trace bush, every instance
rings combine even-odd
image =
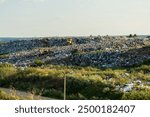
[[[130,38],[134,37],[138,37],[137,36],[135,33],[134,35],[130,34],[128,37]]]
[[[123,100],[150,100],[150,90],[148,89],[146,90],[136,91],[134,90],[128,93],[124,93],[124,95],[122,97]]]
[[[130,33],[129,38],[133,37],[132,33],[131,35]]]
[[[36,60],[35,58],[34,65],[36,66],[40,66],[44,65],[44,62],[41,60],[37,58]]]
[[[5,54],[0,54],[0,58],[5,59],[3,58],[8,58],[9,56],[9,54],[7,53]]]
[[[78,49],[74,49],[70,52],[74,55],[74,54],[78,54],[82,53],[82,51]]]
[[[13,96],[4,92],[0,90],[0,100],[16,100],[21,99],[17,96]]]
[[[125,68],[119,69],[121,68],[113,69],[99,69],[90,67],[86,67],[64,66],[58,66],[50,65],[39,67],[29,67],[23,70],[16,68],[9,64],[0,64],[0,72],[1,78],[0,85],[3,87],[9,87],[11,86],[18,90],[31,91],[34,89],[36,94],[51,97],[56,98],[63,99],[64,77],[64,72],[67,79],[67,99],[149,99],[149,92],[150,90],[144,90],[140,91],[139,95],[137,90],[136,92],[135,89],[129,93],[124,93],[115,90],[115,86],[117,85],[122,86],[130,82],[134,82],[137,79],[142,79],[143,78],[148,80],[142,80],[143,84],[145,81],[145,83],[149,80],[149,76],[143,73],[149,73],[149,68],[150,66],[146,65],[126,69]]]
[[[0,79],[4,79],[5,77],[5,79],[12,76],[16,74],[17,72],[16,68],[14,67],[10,64],[0,64]]]
[[[150,65],[150,59],[146,59],[148,60],[143,61],[142,65]]]
[[[63,99],[63,92],[55,89],[48,89],[43,91],[43,95],[48,97],[60,99]]]

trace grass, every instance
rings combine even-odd
[[[5,92],[0,90],[0,100],[20,100],[21,98],[14,94],[8,94]]]
[[[13,75],[17,73],[17,69],[12,65],[10,64],[0,64],[0,80],[5,79],[3,78],[8,78],[8,77]]]
[[[150,89],[142,89],[144,90],[134,91],[134,90],[129,93],[124,93],[122,97],[123,100],[150,100]]]
[[[40,95],[35,95],[34,90],[31,92],[22,92],[15,90],[17,89],[11,88],[13,89],[10,88],[8,89],[1,89],[0,92],[0,100],[38,100],[45,99],[45,97],[41,97]]]
[[[9,56],[9,54],[0,54],[0,58],[8,58]]]
[[[5,44],[8,42],[1,42],[0,40],[0,45]]]
[[[67,79],[67,99],[150,99],[149,93],[149,89],[142,89],[135,87],[136,90],[126,93],[121,92],[114,89],[118,85],[122,86],[123,85],[140,79],[143,83],[149,82],[150,81],[150,77],[149,73],[150,65],[142,65],[137,67],[110,69],[111,68],[103,69],[99,69],[91,67],[86,67],[66,66],[50,65],[34,67],[29,67],[23,70],[18,67],[15,67],[9,64],[0,64],[0,86],[5,87],[13,87],[19,90],[28,91],[32,93],[33,89],[35,94],[50,97],[52,98],[63,99],[63,89],[64,77],[68,78]],[[138,96],[138,92],[140,92],[140,97]]]

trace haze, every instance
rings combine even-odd
[[[0,0],[0,37],[32,37],[37,36],[35,37],[42,36],[75,36],[98,35],[124,35],[132,33],[133,34],[149,34],[150,26],[150,0]]]

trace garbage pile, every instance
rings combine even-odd
[[[43,38],[28,40],[20,40],[9,42],[8,43],[0,44],[0,62],[3,63],[9,63],[13,64],[17,66],[22,66],[22,67],[31,65],[34,61],[37,58],[47,64],[70,65],[84,66],[105,67],[114,67],[131,66],[140,64],[146,60],[150,59],[150,39],[149,37],[145,38],[144,36],[137,37],[115,36],[98,36],[93,38],[89,37],[75,37],[67,38],[69,37],[49,38]]]

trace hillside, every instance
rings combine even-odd
[[[9,88],[13,88],[13,89],[31,92],[35,94],[58,99],[63,99],[64,78],[67,77],[67,99],[150,99],[150,38],[142,36],[131,37],[119,36],[99,36],[97,37],[88,37],[56,38],[48,38],[28,40],[17,40],[12,42],[2,43],[0,45],[0,87]]]
[[[71,40],[71,44],[68,43],[68,38],[49,38],[29,40],[20,40],[2,44],[0,46],[0,62],[4,63],[6,62],[17,65],[18,66],[27,66],[31,65],[34,61],[34,60],[38,58],[39,59],[45,63],[51,64],[66,65],[88,66],[99,67],[99,68],[104,67],[114,67],[131,66],[142,63],[145,60],[150,58],[150,38],[135,37],[131,38],[127,37],[112,37],[107,36],[103,37],[95,37],[91,38],[91,37],[72,38]]]

